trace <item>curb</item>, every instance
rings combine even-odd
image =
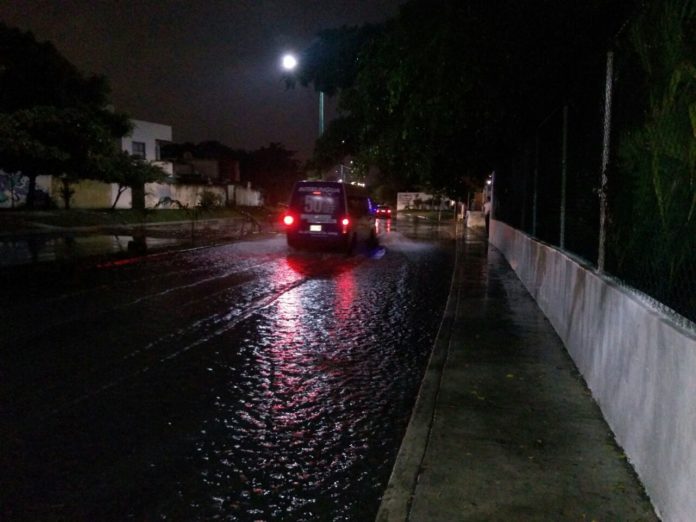
[[[408,520],[412,503],[422,464],[429,442],[444,369],[448,358],[451,338],[459,300],[459,254],[464,238],[457,238],[454,267],[449,293],[444,313],[412,413],[377,514],[375,522],[399,522]]]

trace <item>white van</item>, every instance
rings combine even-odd
[[[364,188],[339,182],[323,181],[300,181],[295,184],[287,211],[283,217],[283,222],[286,232],[288,246],[295,248],[325,246],[338,247],[350,253],[360,241],[372,246],[376,243],[375,215],[372,202]]]

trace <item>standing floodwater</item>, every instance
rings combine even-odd
[[[453,237],[447,230],[421,230],[417,239],[391,229],[383,238],[383,248],[349,257],[332,253],[289,253],[281,237],[157,257],[126,266],[111,265],[79,273],[41,273],[31,278],[6,277],[2,319],[6,329],[1,353],[3,429],[1,442],[4,472],[1,485],[3,518],[93,520],[303,520],[364,520],[374,517],[414,401],[448,294],[453,262]]]

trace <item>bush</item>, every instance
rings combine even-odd
[[[200,201],[198,205],[201,209],[206,210],[222,206],[222,199],[220,195],[207,190],[202,193],[200,197]]]

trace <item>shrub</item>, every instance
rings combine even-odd
[[[220,195],[210,191],[206,190],[201,194],[200,199],[198,206],[202,209],[206,210],[222,206],[222,199]]]

